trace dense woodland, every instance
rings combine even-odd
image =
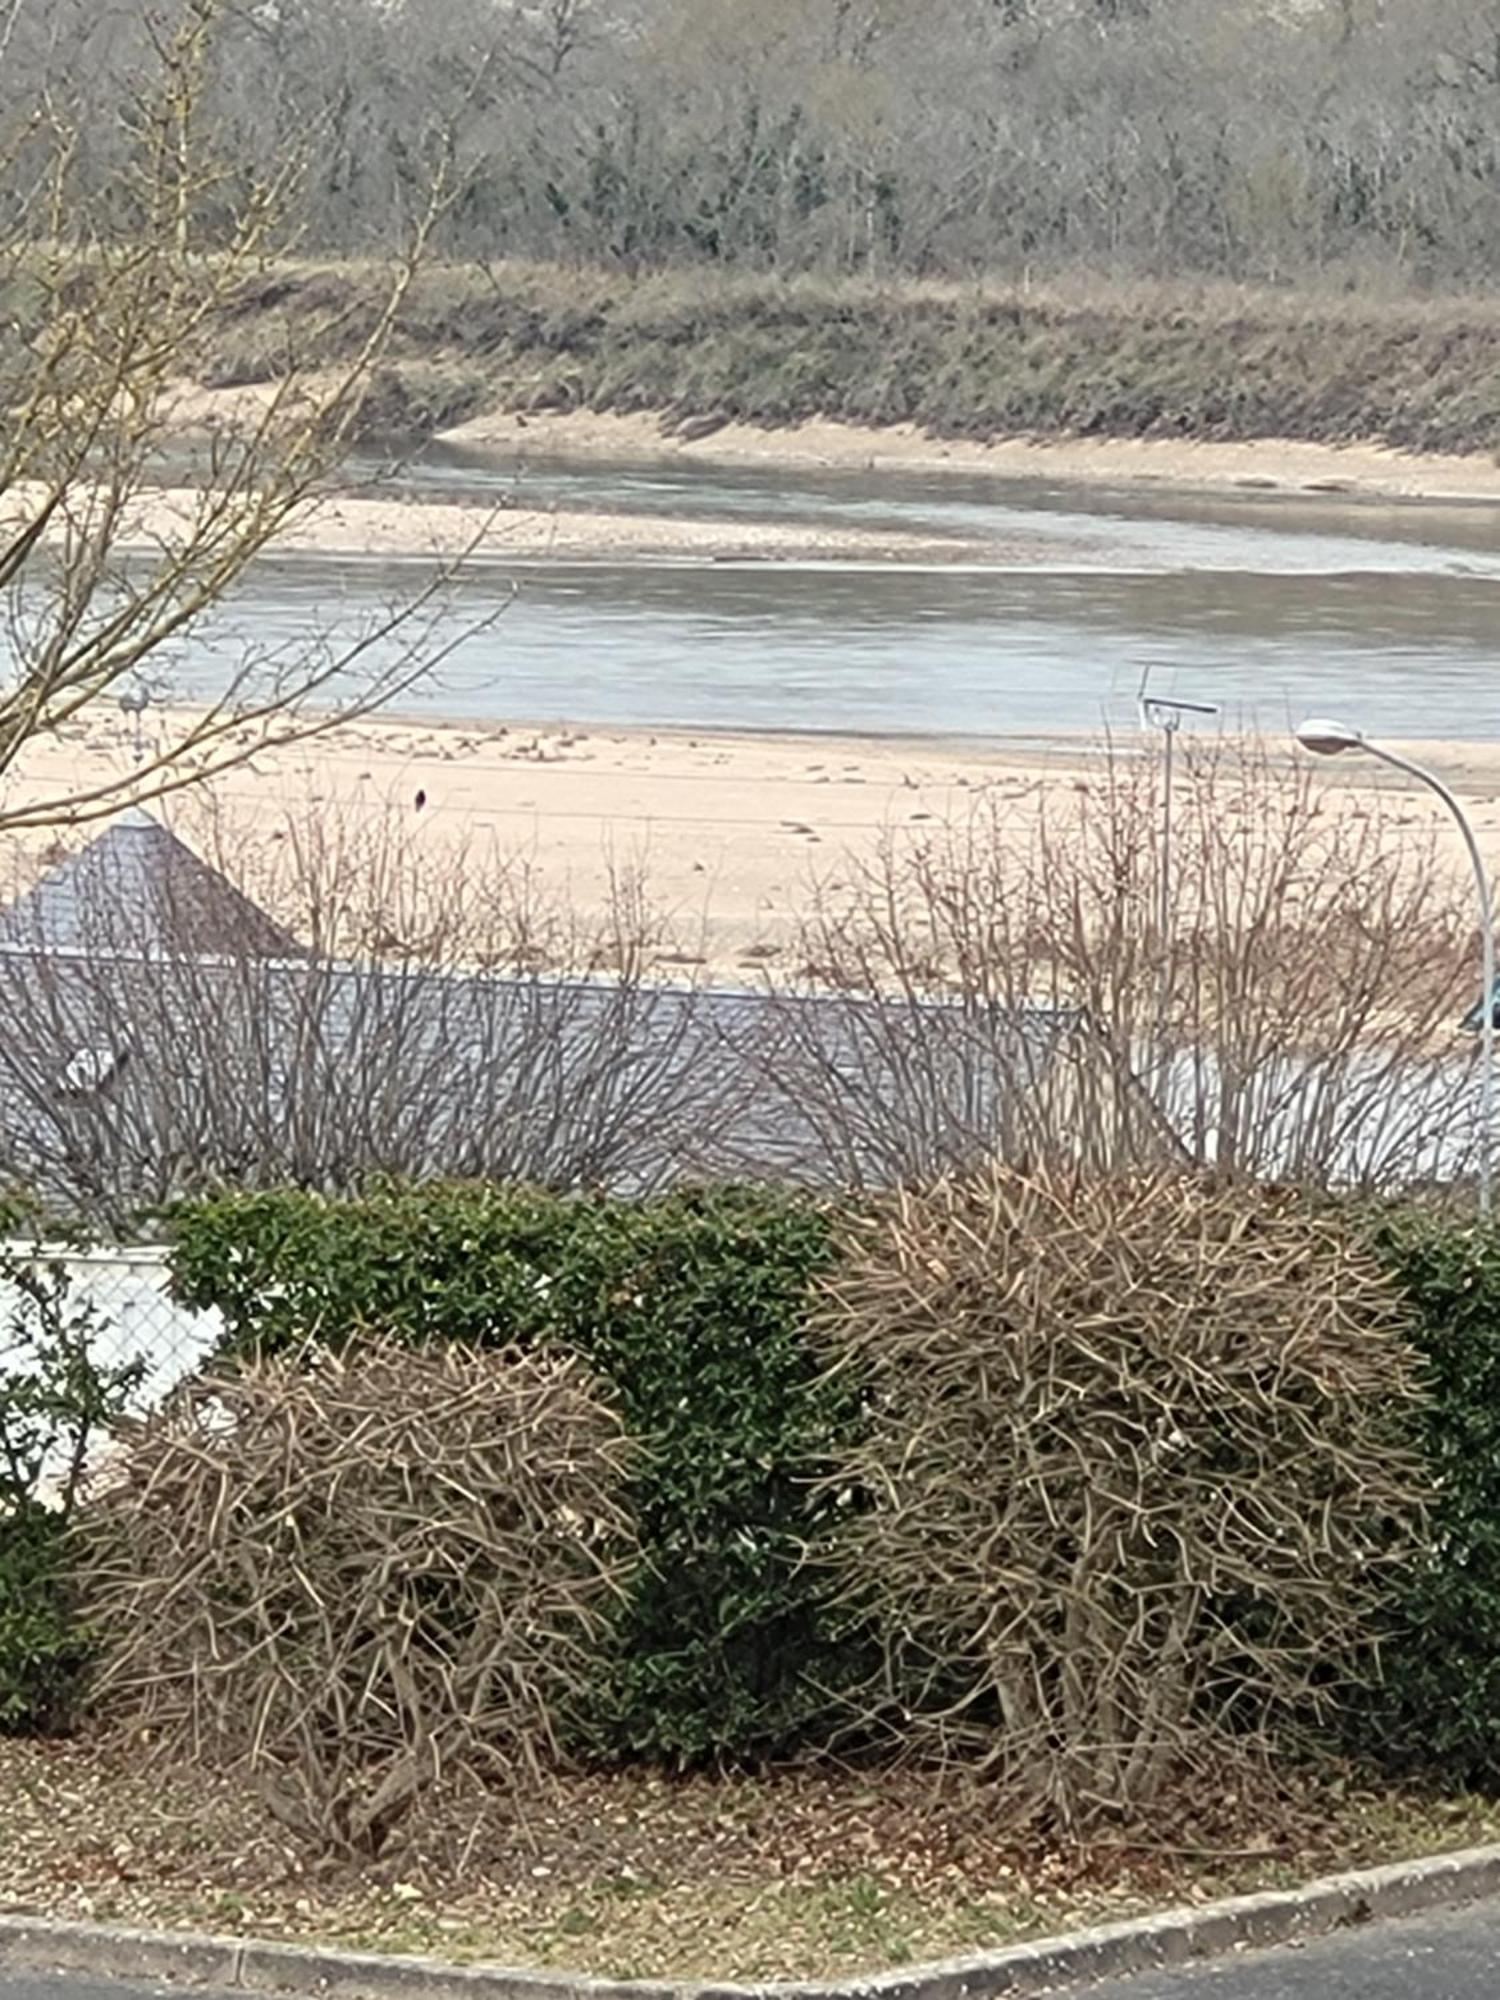
[[[1500,0],[536,0],[230,0],[214,31],[213,88],[203,111],[225,165],[224,206],[295,153],[305,161],[299,197],[305,246],[322,254],[381,251],[421,200],[436,157],[447,153],[461,169],[442,247],[463,258],[718,265],[784,272],[1036,276],[1083,268],[1114,278],[1204,276],[1277,283],[1321,279],[1378,290],[1486,288],[1500,263]],[[127,211],[129,128],[116,114],[146,53],[156,11],[143,0],[0,0],[0,97],[11,112],[42,103],[82,110],[81,167]]]

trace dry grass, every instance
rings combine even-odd
[[[371,427],[420,432],[487,408],[660,411],[672,422],[717,416],[779,426],[821,416],[859,423],[911,422],[943,437],[1070,433],[1124,437],[1364,439],[1420,450],[1492,450],[1500,445],[1500,305],[1473,297],[1395,301],[1239,287],[1062,280],[1049,286],[803,279],[695,271],[636,274],[516,263],[508,266],[429,265],[416,283],[368,414]],[[338,359],[370,327],[382,276],[370,263],[286,265],[250,287],[212,330],[196,365],[201,379],[219,387],[268,379],[294,354],[304,367]]]
[[[1483,1801],[1365,1794],[1331,1781],[1277,1797],[1221,1796],[1211,1816],[1164,1815],[1160,1848],[1039,1846],[1004,1829],[985,1790],[908,1778],[791,1774],[769,1779],[675,1780],[632,1774],[563,1780],[518,1823],[480,1793],[427,1801],[402,1852],[366,1870],[310,1869],[282,1830],[232,1782],[144,1766],[137,1746],[119,1740],[101,1745],[0,1743],[0,1907],[58,1915],[568,1968],[608,1976],[827,1977],[984,1948],[1147,1909],[1500,1838],[1500,1812]]]

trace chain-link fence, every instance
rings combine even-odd
[[[88,1309],[94,1328],[94,1354],[106,1367],[139,1359],[146,1365],[134,1402],[139,1409],[148,1409],[210,1352],[223,1331],[219,1314],[188,1309],[170,1297],[166,1249],[156,1246],[97,1246],[86,1248],[15,1241],[0,1244],[0,1348],[34,1322],[37,1306],[3,1269],[19,1266],[59,1275],[66,1310],[72,1315]]]

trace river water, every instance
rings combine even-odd
[[[1304,711],[1345,712],[1368,728],[1410,737],[1500,738],[1500,508],[1257,491],[1218,497],[1010,482],[976,476],[647,466],[515,465],[441,453],[400,475],[402,492],[680,516],[887,528],[923,535],[1042,538],[1044,562],[1008,569],[850,563],[577,561],[474,564],[422,639],[452,652],[398,703],[406,712],[465,717],[807,731],[893,732],[978,737],[1049,735],[1131,722],[1143,669],[1152,668],[1152,692],[1217,704],[1231,722],[1279,731]],[[263,561],[212,634],[172,661],[172,690],[187,696],[210,687],[248,636],[271,657],[296,650],[313,630],[341,639],[411,588],[417,564],[300,557]]]

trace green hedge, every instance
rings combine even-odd
[[[745,1188],[686,1193],[635,1203],[484,1184],[433,1184],[336,1201],[296,1192],[228,1196],[183,1207],[175,1218],[174,1282],[185,1303],[222,1312],[232,1351],[279,1350],[313,1337],[337,1343],[379,1326],[422,1340],[560,1342],[584,1354],[612,1386],[626,1420],[651,1451],[635,1497],[647,1558],[618,1617],[586,1729],[587,1741],[612,1753],[687,1762],[777,1754],[806,1739],[850,1680],[858,1638],[842,1636],[818,1566],[806,1558],[832,1524],[815,1482],[855,1417],[853,1395],[825,1382],[804,1331],[811,1288],[833,1258],[830,1212],[796,1195]],[[1436,1211],[1351,1212],[1350,1229],[1368,1232],[1410,1299],[1430,1393],[1419,1424],[1436,1495],[1436,1532],[1427,1563],[1392,1611],[1381,1686],[1351,1718],[1360,1746],[1391,1767],[1500,1786],[1500,1231],[1480,1232]]]
[[[1389,1210],[1375,1225],[1375,1243],[1409,1298],[1414,1314],[1413,1337],[1426,1363],[1428,1399],[1421,1417],[1423,1450],[1436,1495],[1430,1557],[1404,1600],[1393,1607],[1394,1633],[1384,1652],[1382,1689],[1359,1719],[1360,1743],[1387,1765],[1490,1789],[1500,1784],[1500,1231],[1464,1224],[1443,1211],[1414,1209]]]
[[[278,1351],[312,1336],[337,1344],[372,1326],[422,1339],[562,1344],[581,1352],[612,1386],[626,1420],[651,1453],[634,1497],[647,1559],[619,1616],[588,1733],[609,1751],[686,1761],[771,1754],[791,1747],[821,1709],[839,1666],[839,1644],[805,1547],[823,1526],[809,1494],[844,1408],[824,1383],[802,1332],[811,1284],[830,1258],[828,1217],[816,1203],[784,1193],[744,1189],[680,1193],[638,1203],[568,1196],[497,1184],[427,1184],[338,1201],[292,1191],[228,1196],[184,1206],[175,1216],[174,1283],[183,1302],[223,1313],[232,1351]]]
[[[0,1517],[0,1735],[50,1734],[69,1724],[89,1654],[88,1638],[75,1618],[68,1583],[68,1521],[63,1513],[30,1500],[15,1500]]]

